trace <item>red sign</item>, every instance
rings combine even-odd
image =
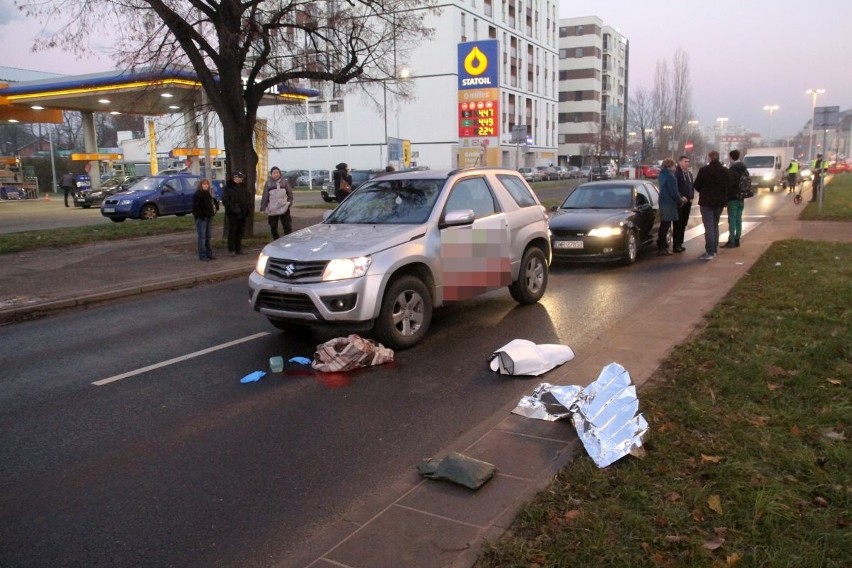
[[[494,137],[498,135],[498,101],[485,100],[483,101],[468,101],[459,103],[459,138],[478,137]]]
[[[694,147],[694,145],[692,141],[687,141],[684,147],[686,152],[692,151]]]

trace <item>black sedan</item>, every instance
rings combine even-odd
[[[582,262],[618,261],[631,265],[636,259],[641,246],[655,244],[660,221],[658,190],[652,182],[639,180],[589,182],[577,187],[554,212],[549,222],[554,259]]]
[[[102,181],[99,188],[89,188],[77,192],[74,201],[75,206],[81,207],[87,209],[101,204],[103,200],[115,193],[125,191],[138,181],[146,176],[115,176]]]

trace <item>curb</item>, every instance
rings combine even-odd
[[[6,309],[0,309],[0,325],[25,319],[30,316],[65,309],[90,305],[106,301],[128,297],[158,291],[191,287],[198,284],[207,282],[230,279],[240,276],[246,276],[251,271],[253,263],[242,267],[224,269],[200,275],[178,277],[149,284],[132,286],[109,290],[72,298],[59,299],[19,306]]]

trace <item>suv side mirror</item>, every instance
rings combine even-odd
[[[447,212],[441,225],[442,227],[459,226],[472,224],[475,219],[475,212],[471,209],[461,209]]]

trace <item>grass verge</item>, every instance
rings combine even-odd
[[[818,203],[809,203],[799,216],[799,220],[816,220],[839,221],[852,219],[852,174],[839,174],[833,176],[824,193],[822,212],[819,211]]]
[[[729,566],[848,567],[852,548],[852,449],[849,442],[852,411],[852,245],[792,240],[775,243],[721,303],[707,316],[706,327],[675,350],[640,394],[640,406],[651,426],[644,459],[625,458],[605,469],[598,469],[588,457],[581,456],[520,512],[507,536],[486,548],[476,567],[673,566]]]

